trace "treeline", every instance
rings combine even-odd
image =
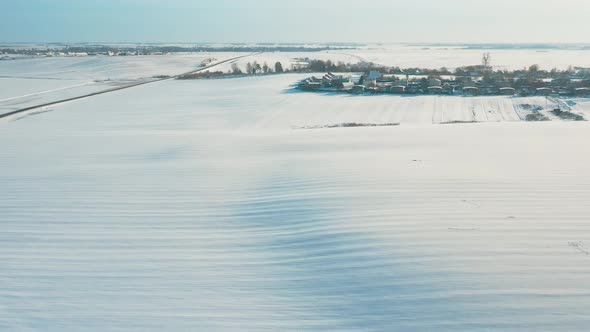
[[[354,63],[345,63],[341,61],[335,62],[328,60],[319,60],[304,58],[301,63],[293,64],[291,66],[287,71],[304,73],[309,72],[364,72],[369,70],[373,70],[383,72],[388,72],[391,68],[371,63],[362,62]]]
[[[352,64],[341,62],[334,62],[330,60],[312,60],[305,58],[299,63],[295,63],[286,69],[281,62],[277,62],[272,66],[266,63],[261,64],[256,61],[246,63],[245,68],[241,68],[235,63],[231,65],[231,69],[227,72],[216,71],[212,72],[207,71],[185,75],[178,78],[183,79],[208,78],[214,78],[230,76],[245,75],[254,75],[278,73],[302,73],[325,72],[363,72],[371,70],[379,71],[385,73],[395,73],[400,72],[399,68],[392,68],[374,64],[361,62]]]
[[[250,53],[259,52],[317,52],[335,49],[328,46],[324,47],[281,46],[272,47],[268,46],[221,46],[217,47],[201,46],[193,46],[189,47],[181,46],[128,46],[86,45],[72,45],[59,47],[51,46],[40,48],[6,48],[0,49],[0,52],[10,54],[37,55],[41,53],[66,52],[82,53],[127,52],[136,52],[139,54],[162,53],[183,53],[206,52],[246,52]],[[336,49],[342,50],[346,48],[337,47]]]
[[[181,78],[197,78],[220,77],[238,75],[255,75],[290,72],[295,73],[323,73],[327,72],[342,73],[361,73],[371,71],[375,71],[385,74],[410,75],[421,75],[431,78],[439,78],[443,76],[453,76],[460,78],[481,77],[482,83],[492,83],[500,81],[516,81],[520,84],[524,85],[547,78],[555,79],[557,83],[565,84],[571,81],[572,77],[585,80],[590,80],[590,71],[571,67],[565,70],[554,69],[550,70],[543,70],[537,65],[533,65],[527,68],[512,71],[506,70],[495,70],[490,66],[479,65],[462,67],[451,70],[445,67],[437,69],[388,67],[366,62],[353,63],[335,62],[328,60],[314,60],[305,58],[287,68],[280,62],[270,65],[266,63],[248,62],[243,69],[235,63],[231,65],[231,69],[226,72],[204,72],[187,75]]]
[[[335,62],[328,60],[309,60],[307,65],[296,67],[293,71],[304,72],[364,72],[372,70],[385,74],[393,74],[422,75],[431,77],[450,76],[481,76],[484,80],[501,77],[512,79],[515,78],[524,78],[532,80],[543,78],[559,78],[566,79],[576,74],[579,78],[590,79],[590,70],[583,70],[571,66],[564,70],[554,68],[550,70],[544,70],[537,64],[518,70],[494,70],[491,66],[485,65],[479,65],[459,67],[452,70],[445,67],[439,68],[421,68],[415,67],[411,68],[389,67],[379,65],[372,63],[365,63],[361,62],[354,64],[339,62]]]
[[[273,66],[269,66],[265,61],[261,66],[258,62],[254,61],[255,62],[249,62],[246,64],[245,73],[237,64],[233,63],[231,66],[231,69],[227,72],[217,71],[211,72],[209,71],[193,73],[180,76],[179,79],[188,79],[211,78],[218,78],[230,76],[251,75],[263,74],[280,73],[286,72],[289,70],[284,69],[281,62],[276,62]]]
[[[0,53],[10,54],[31,55],[35,55],[47,53],[63,52],[64,53],[95,53],[118,52],[123,52],[121,51],[129,52],[131,51],[136,52],[138,48],[120,48],[108,46],[65,46],[67,47],[53,48],[20,48],[16,49],[12,48],[1,48]]]
[[[241,68],[235,63],[231,64],[231,69],[227,72],[216,71],[212,72],[208,71],[189,74],[179,77],[179,79],[214,78],[243,75],[260,75],[278,73],[288,73],[286,72],[297,73],[326,72],[363,72],[367,70],[386,70],[387,68],[371,64],[361,63],[354,64],[319,60],[311,60],[307,59],[301,63],[293,64],[286,69],[280,61],[271,66],[265,62],[261,64],[256,61],[246,63],[245,68]]]
[[[246,64],[245,73],[241,70],[237,64],[232,64],[230,73],[234,75],[246,74],[250,75],[261,74],[278,73],[282,73],[285,71],[281,62],[276,62],[271,68],[265,61],[261,66],[258,62],[254,61],[253,63],[249,62]]]
[[[276,47],[262,46],[233,46],[211,47],[198,47],[187,48],[179,47],[157,47],[162,52],[168,52],[172,53],[177,52],[317,52],[331,50],[334,48],[326,47],[313,47],[291,46],[280,46]],[[339,50],[343,50],[346,48],[336,48]]]

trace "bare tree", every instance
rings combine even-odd
[[[282,73],[284,70],[281,62],[276,62],[275,65],[275,72],[278,73]]]
[[[334,70],[332,61],[331,60],[327,60],[325,63],[325,64],[326,69],[324,69],[328,71],[332,71]]]
[[[246,73],[249,74],[254,74],[254,67],[249,61],[246,66]]]
[[[262,67],[263,73],[265,73],[265,74],[270,72],[270,68],[266,62],[265,61]]]
[[[483,54],[482,59],[482,64],[485,68],[489,68],[491,64],[491,54],[488,52],[487,52]]]
[[[237,75],[242,74],[242,71],[241,70],[236,63],[233,63],[231,66],[231,70],[232,74]]]
[[[253,66],[254,72],[252,73],[256,74],[261,72],[262,71],[262,67],[255,61],[254,60]]]

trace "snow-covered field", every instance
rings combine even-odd
[[[559,121],[557,117],[551,115],[549,111],[557,107],[555,100],[542,97],[515,97],[495,96],[491,97],[427,96],[361,95],[303,92],[291,88],[290,86],[310,74],[287,74],[258,77],[188,81],[176,81],[170,91],[164,94],[171,96],[160,103],[169,99],[172,104],[178,99],[195,107],[178,109],[176,115],[186,116],[188,122],[193,121],[200,123],[199,127],[209,130],[215,128],[277,130],[327,126],[349,123],[419,125],[460,122],[500,122],[524,120],[529,112],[522,105],[535,106],[542,109],[540,113],[546,115],[550,120]],[[573,112],[590,120],[590,104],[583,99],[570,100]],[[198,118],[190,116],[197,109],[201,112]],[[192,102],[197,96],[207,102]],[[167,109],[175,108],[174,104],[163,106]]]
[[[330,60],[334,62],[355,63],[360,61],[371,62],[387,66],[397,66],[401,68],[440,68],[445,67],[451,69],[464,66],[481,64],[482,55],[486,52],[490,52],[493,68],[513,70],[525,68],[537,63],[542,69],[548,70],[555,68],[563,70],[571,66],[590,67],[590,50],[560,49],[473,49],[458,47],[421,46],[394,44],[390,45],[370,45],[356,49],[347,49],[316,52],[294,52],[290,53],[274,52],[267,52],[259,55],[238,60],[234,62],[244,71],[247,63],[257,61],[261,65],[266,62],[270,67],[279,60],[286,69],[301,62],[300,59]],[[226,72],[231,69],[231,62],[214,68]]]
[[[255,62],[262,66],[266,64],[274,70],[276,62],[280,62],[285,70],[291,70],[293,66],[297,67],[306,64],[306,59],[315,60],[331,61],[335,63],[339,62],[348,63],[357,63],[365,60],[357,56],[347,50],[336,50],[332,51],[310,52],[266,52],[232,61],[222,64],[211,69],[211,71],[218,71],[227,72],[232,70],[232,66],[235,65],[246,73],[247,63],[253,63]]]
[[[37,58],[8,61],[0,61],[0,114],[35,105],[108,89],[116,86],[120,86],[161,75],[171,76],[198,69],[204,59],[214,59],[218,61],[242,55],[237,53],[201,53],[197,54],[182,54],[159,56],[141,56],[119,57],[96,56],[92,57],[67,57]]]
[[[194,54],[183,54],[152,56],[121,56],[113,57],[103,56],[81,57],[60,57],[38,58],[0,62],[0,77],[24,77],[66,80],[70,79],[77,80],[83,79],[88,80],[113,80],[147,78],[159,75],[176,75],[198,68],[203,60],[213,58],[220,60],[241,55],[237,53],[212,53],[205,52]]]
[[[524,68],[537,63],[541,68],[548,70],[555,68],[563,70],[570,66],[590,67],[590,50],[562,49],[469,49],[458,47],[419,46],[393,45],[373,45],[359,50],[353,50],[349,52],[363,58],[368,61],[389,66],[398,66],[402,68],[418,67],[423,68],[437,68],[446,67],[450,69],[468,65],[481,65],[482,53],[490,52],[493,66],[497,69],[515,70]]]
[[[11,61],[0,61],[0,114],[26,107],[122,85],[142,79],[147,79],[161,75],[171,76],[197,69],[205,59],[215,59],[219,61],[245,55],[249,53],[204,53],[156,56],[108,57],[104,56],[88,57],[64,57],[23,59]],[[434,68],[446,67],[451,69],[461,66],[479,64],[484,50],[450,47],[418,46],[393,44],[391,45],[370,45],[351,50],[340,49],[318,52],[266,52],[241,58],[212,67],[210,71],[232,71],[232,65],[237,65],[242,71],[246,71],[247,62],[267,65],[272,68],[279,61],[286,70],[296,66],[306,59],[311,59],[346,63],[371,62],[388,66]],[[493,66],[499,69],[518,69],[538,63],[544,69],[558,68],[564,69],[570,66],[590,67],[590,50],[556,49],[537,50],[531,49],[493,49],[484,51],[491,53]]]
[[[294,93],[287,88],[300,74],[251,78],[189,81],[165,81],[58,105],[43,114],[2,119],[0,128],[0,330],[15,331],[300,331],[321,330],[366,331],[585,330],[589,324],[590,286],[586,280],[590,272],[589,173],[590,125],[586,122],[523,122],[513,105],[532,104],[545,106],[545,99],[320,95],[311,93]],[[304,126],[321,126],[347,122],[399,122],[400,126],[367,128],[295,129]],[[472,110],[483,123],[434,125],[449,120],[471,120]],[[587,112],[590,102],[576,100],[576,112]]]

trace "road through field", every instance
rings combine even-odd
[[[161,81],[175,79],[182,76],[201,72],[225,63],[247,57],[261,54],[260,52],[258,53],[250,53],[246,55],[243,55],[222,60],[201,68],[169,77],[141,81],[123,85],[108,89],[89,93],[77,96],[57,100],[31,106],[0,114],[0,118],[2,118],[30,111],[45,107],[90,97],[107,93],[121,90]],[[70,89],[73,87],[69,87],[27,95],[28,96],[32,96],[52,92]],[[20,96],[6,99],[0,101],[6,101],[27,96]],[[84,83],[76,86],[83,86],[91,83]]]

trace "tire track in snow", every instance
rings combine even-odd
[[[60,91],[71,89],[78,87],[94,84],[96,82],[88,82],[84,83],[55,89],[28,94],[19,96],[2,99],[0,99],[0,102],[3,102],[18,99],[34,96],[50,93]]]

